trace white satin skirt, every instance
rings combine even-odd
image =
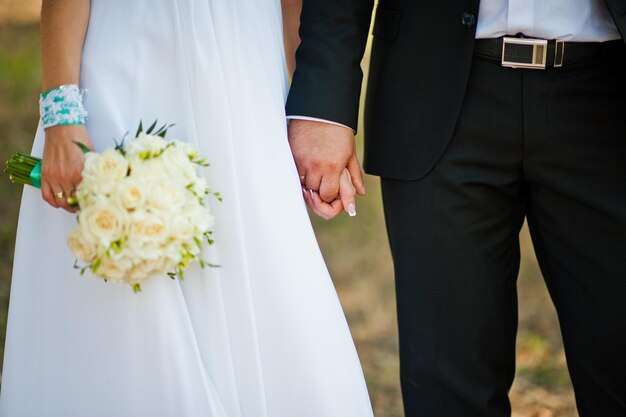
[[[87,90],[88,130],[98,151],[112,146],[128,132],[134,133],[139,121],[174,123],[167,136],[193,142],[212,163],[205,173],[212,187],[223,194],[224,203],[210,202],[216,219],[215,242],[204,256],[222,267],[216,269],[193,267],[182,282],[159,276],[143,286],[141,294],[79,273],[73,268],[74,260],[64,240],[76,222],[75,216],[46,206],[37,189],[25,188],[18,228],[0,406],[1,417],[367,417],[373,415],[359,360],[344,316],[308,218],[286,134],[284,106],[286,87],[280,0],[91,0],[91,17],[83,55],[81,83]],[[40,128],[35,138],[33,154],[42,155],[44,137]]]

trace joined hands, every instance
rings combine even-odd
[[[328,123],[308,120],[292,119],[289,126],[289,141],[300,176],[306,203],[314,213],[327,220],[334,218],[344,210],[351,216],[356,215],[355,195],[365,195],[365,188],[363,182],[363,175],[357,158],[353,131],[349,128]]]

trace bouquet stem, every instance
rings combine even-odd
[[[5,172],[8,174],[11,181],[16,184],[32,186],[36,188],[41,188],[41,159],[36,157],[17,152],[7,161]]]

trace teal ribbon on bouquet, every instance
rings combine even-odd
[[[41,189],[41,173],[42,159],[40,158],[18,152],[16,152],[6,163],[6,167],[4,172],[8,174],[11,181],[16,184],[21,185],[28,185]],[[74,142],[84,154],[91,152],[90,149],[80,142]]]
[[[30,178],[31,180],[32,186],[39,189],[41,188],[41,168],[42,164],[40,160],[37,164],[33,169],[30,174]]]
[[[29,185],[37,188],[41,188],[41,164],[42,162],[40,158],[17,152],[6,162],[6,167],[5,171],[13,183],[21,185]]]
[[[29,185],[39,189],[41,188],[41,174],[42,160],[40,158],[17,152],[6,162],[6,167],[5,171],[9,176],[10,180],[14,183],[20,185]],[[68,197],[67,201],[71,207],[78,207],[78,203],[75,197]],[[83,145],[78,144],[82,151],[85,153],[90,150]]]

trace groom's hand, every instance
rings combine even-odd
[[[340,197],[340,182],[344,169],[348,169],[354,187],[359,195],[364,195],[365,191],[361,169],[357,158],[353,131],[349,128],[329,123],[305,120],[292,119],[289,126],[289,138],[290,144],[300,176],[304,178],[303,186],[307,189],[317,191],[321,200],[327,203],[332,203]]]

